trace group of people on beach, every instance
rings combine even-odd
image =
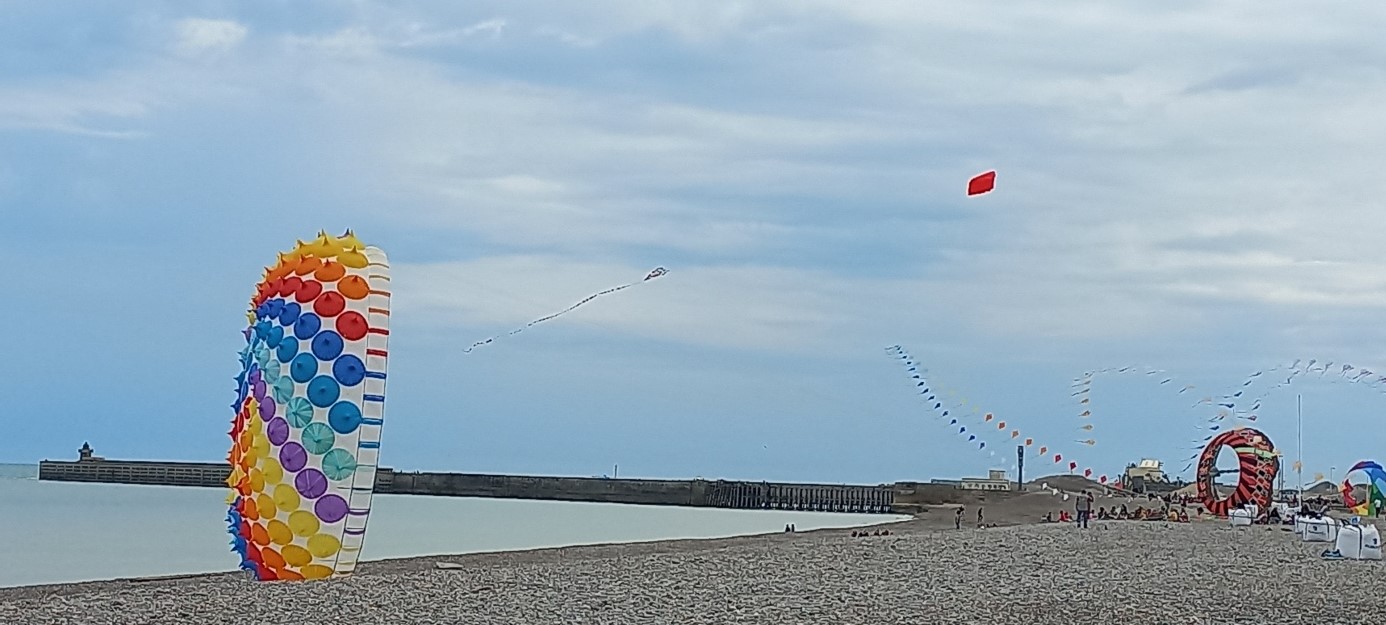
[[[985,523],[984,518],[983,507],[979,506],[977,510],[976,521],[976,527],[978,528],[995,527],[995,524],[989,525]],[[961,529],[963,521],[963,516],[965,511],[964,507],[960,506],[956,509],[955,522],[955,529]]]
[[[1167,498],[1163,510],[1139,506],[1133,511],[1128,510],[1127,504],[1123,504],[1118,508],[1114,506],[1109,510],[1105,507],[1098,507],[1095,517],[1098,520],[1131,520],[1176,522],[1187,523],[1190,519],[1186,505],[1181,505],[1177,510]],[[1094,496],[1085,490],[1076,498],[1074,515],[1070,516],[1067,510],[1060,510],[1056,520],[1052,512],[1046,512],[1043,523],[1063,523],[1074,522],[1081,528],[1088,528],[1088,522],[1094,517],[1093,512]]]

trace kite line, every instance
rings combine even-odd
[[[656,267],[647,274],[642,280],[606,289],[590,295],[562,310],[536,319],[504,335],[498,335],[477,341],[465,349],[462,353],[469,353],[477,348],[494,342],[503,336],[514,336],[533,326],[556,318],[568,313],[602,296],[618,292],[668,274],[668,270],[663,267]]]

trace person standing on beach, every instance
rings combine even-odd
[[[1094,499],[1092,495],[1085,489],[1075,503],[1075,507],[1078,527],[1087,529]]]
[[[977,513],[977,527],[981,529],[984,525],[983,518],[983,507],[979,506]]]
[[[956,510],[955,525],[956,529],[961,529],[961,520],[963,516],[964,512],[964,507],[960,507]]]

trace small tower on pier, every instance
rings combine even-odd
[[[79,454],[79,462],[98,461],[102,460],[104,458],[94,455],[94,451],[91,447],[88,442],[84,442],[83,446],[78,450]]]

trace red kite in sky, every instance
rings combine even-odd
[[[996,172],[994,170],[983,173],[972,178],[968,184],[967,195],[971,196],[983,194],[992,191],[995,185]]]

